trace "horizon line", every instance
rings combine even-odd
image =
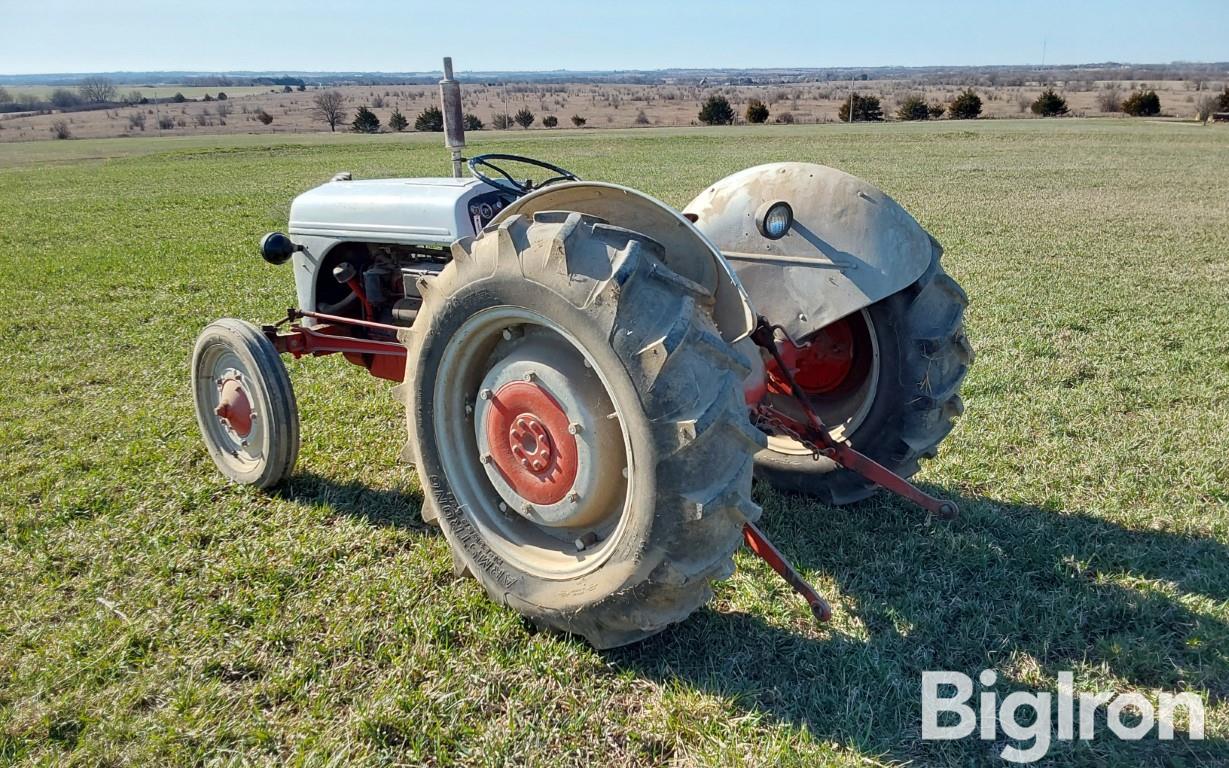
[[[547,75],[551,74],[612,75],[632,73],[695,72],[817,72],[839,70],[873,70],[976,69],[1040,69],[1044,70],[1101,67],[1130,67],[1219,66],[1229,68],[1229,61],[1172,60],[1167,62],[1138,62],[1109,60],[1077,63],[1048,64],[1032,63],[1000,64],[930,64],[916,65],[894,64],[862,65],[716,67],[694,66],[678,66],[647,68],[587,69],[556,68],[552,69],[456,70],[455,76],[514,75]],[[0,78],[64,77],[96,75],[145,75],[150,74],[251,76],[256,75],[314,75],[318,76],[359,75],[430,77],[444,74],[442,70],[373,70],[351,69],[319,70],[285,69],[193,69],[139,69],[48,72],[0,72]]]

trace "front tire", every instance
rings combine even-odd
[[[412,455],[424,490],[423,518],[441,527],[460,570],[473,574],[494,601],[513,607],[539,625],[584,636],[594,647],[607,648],[638,641],[684,619],[711,598],[710,581],[730,575],[744,524],[759,517],[759,508],[750,500],[753,453],[763,442],[748,420],[740,391],[747,364],[718,334],[710,314],[712,295],[664,267],[660,246],[645,237],[577,213],[549,212],[509,218],[468,245],[454,246],[454,260],[424,289],[424,304],[413,327],[402,333],[408,346],[407,380],[403,387]]]
[[[266,489],[279,484],[289,476],[297,458],[300,442],[297,406],[289,377],[277,351],[261,331],[251,324],[240,320],[225,318],[210,324],[198,336],[192,356],[192,386],[196,418],[210,456],[221,473],[234,482]]]

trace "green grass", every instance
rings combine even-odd
[[[195,333],[215,316],[274,319],[293,301],[291,274],[256,257],[257,237],[284,224],[291,197],[342,169],[360,176],[442,173],[446,156],[434,140],[351,136],[61,142],[0,148],[0,764],[755,764],[995,764],[1001,743],[920,741],[920,671],[997,669],[1000,691],[1053,688],[1057,671],[1075,670],[1077,690],[1194,690],[1207,699],[1207,741],[1054,743],[1052,758],[1085,765],[1195,765],[1229,761],[1229,277],[1229,131],[1170,124],[1030,120],[995,123],[476,135],[477,148],[539,155],[591,177],[630,184],[680,206],[710,181],[749,164],[786,159],[821,161],[869,179],[897,198],[946,246],[945,266],[969,291],[968,330],[979,356],[965,387],[966,414],[920,482],[963,505],[959,520],[939,523],[890,498],[836,510],[758,488],[765,530],[834,603],[835,620],[824,628],[765,566],[744,553],[713,604],[677,628],[633,648],[599,654],[578,641],[530,631],[513,613],[489,603],[474,582],[453,580],[446,542],[419,524],[417,479],[397,458],[405,427],[385,384],[334,358],[292,363],[305,440],[296,475],[284,491],[266,495],[224,484],[204,453],[192,416],[186,366]]]

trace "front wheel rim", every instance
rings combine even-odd
[[[233,349],[223,344],[212,344],[203,350],[197,365],[197,404],[206,439],[225,463],[241,474],[257,471],[267,457],[267,428],[268,411],[254,373]]]

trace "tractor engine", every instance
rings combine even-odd
[[[451,258],[451,244],[459,239],[474,236],[512,201],[510,196],[476,179],[438,178],[379,180],[353,180],[349,173],[340,173],[330,181],[299,196],[292,205],[289,231],[294,243],[291,250],[270,248],[270,239],[285,236],[268,235],[263,250],[265,259],[278,264],[292,257],[300,310],[409,327],[421,306],[420,281],[438,274]]]
[[[362,243],[346,243],[333,249],[323,263],[322,273],[333,279],[318,279],[315,290],[315,310],[322,313],[368,320],[405,327],[411,325],[422,303],[419,282],[438,274],[447,263],[449,256],[447,249],[398,245]]]

